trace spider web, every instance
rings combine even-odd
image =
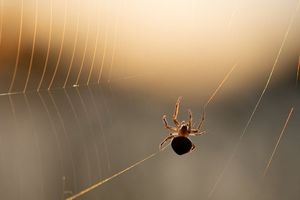
[[[138,103],[143,102],[142,107],[154,107],[159,105],[151,102],[147,96],[136,98],[114,86],[114,81],[129,81],[143,76],[143,74],[124,75],[114,80],[116,50],[118,43],[119,14],[115,16],[113,29],[101,30],[98,23],[96,27],[96,38],[91,38],[89,33],[92,28],[88,22],[83,43],[83,51],[79,52],[78,23],[82,16],[80,12],[77,13],[73,46],[71,56],[67,63],[63,63],[62,58],[64,53],[69,1],[65,1],[62,8],[64,13],[63,24],[57,55],[54,48],[53,37],[57,36],[52,29],[54,17],[54,0],[49,0],[49,31],[46,54],[40,78],[37,82],[33,78],[34,63],[37,59],[35,47],[38,42],[39,1],[35,0],[32,5],[35,11],[33,19],[32,48],[29,58],[28,70],[25,74],[25,82],[20,77],[21,55],[24,42],[23,33],[24,8],[25,2],[20,1],[20,20],[15,64],[7,90],[1,93],[1,108],[5,114],[1,115],[1,126],[4,132],[0,134],[1,149],[0,153],[1,169],[4,178],[0,180],[3,197],[11,199],[25,198],[32,199],[96,199],[103,195],[107,198],[121,198],[129,187],[126,183],[135,177],[145,177],[140,168],[146,169],[149,174],[157,161],[167,160],[175,162],[167,157],[171,152],[157,152],[157,145],[160,140],[160,136],[153,136],[153,131],[159,133],[161,129],[152,128],[157,126],[156,122],[146,123],[148,117],[154,115],[159,119],[163,113],[153,112],[146,116],[142,113],[150,110],[139,110]],[[207,175],[215,178],[217,173],[217,179],[205,178],[210,181],[206,190],[200,190],[199,196],[213,198],[218,189],[222,179],[229,180],[224,174],[228,166],[232,164],[234,155],[239,153],[240,140],[238,140],[230,159],[220,164],[222,172],[220,176],[217,170],[213,170]],[[254,118],[256,111],[273,75],[274,70],[296,15],[292,15],[287,31],[263,91],[240,138],[242,138]],[[203,107],[208,114],[220,90],[228,80],[234,70],[240,64],[235,64],[224,77],[211,93]],[[292,108],[269,160],[264,170],[264,175],[268,172],[279,143],[291,117]],[[5,30],[3,23],[3,14],[0,12],[0,45],[3,45],[2,40]],[[236,7],[227,26],[233,27],[232,21],[237,11]],[[118,194],[114,191],[121,187],[126,187],[125,192]],[[83,74],[83,66],[88,66],[88,74]],[[7,1],[0,0],[0,11]],[[122,9],[124,2],[119,1],[118,9]],[[50,62],[54,53],[56,57],[54,64]],[[77,0],[77,7],[82,6],[82,1]],[[134,118],[129,118],[127,114],[135,114]],[[87,46],[92,46],[92,51],[88,52]],[[60,72],[64,72],[63,78],[59,77]],[[108,44],[112,44],[112,49],[108,49]],[[299,62],[296,81],[299,75]],[[104,42],[103,46],[99,46],[100,41]],[[176,102],[167,102],[172,106]],[[91,54],[91,59],[86,58]],[[153,160],[146,163],[149,159]]]

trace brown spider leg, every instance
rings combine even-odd
[[[191,152],[195,150],[195,146],[196,145],[192,144],[192,147],[190,151],[188,152]]]
[[[163,142],[160,143],[159,149],[161,150],[164,144],[169,140],[175,137],[175,135],[170,135],[166,137],[163,141]]]
[[[206,131],[198,132],[200,131],[196,129],[192,129],[190,134],[188,135],[191,136],[197,136],[202,135],[206,133]]]
[[[198,128],[197,126],[198,131],[199,133],[201,129],[204,121],[205,119],[204,115],[205,117],[205,113],[204,109],[202,115]]]
[[[169,126],[167,120],[166,119],[166,115],[164,115],[162,119],[163,119],[164,126],[165,128],[170,130],[174,132],[176,132],[176,128]]]
[[[175,107],[175,110],[173,116],[173,120],[177,128],[178,127],[180,126],[180,124],[177,119],[178,114],[179,110],[180,102],[182,98],[183,97],[178,97]]]
[[[188,127],[188,132],[191,133],[192,127],[192,114],[190,108],[188,111],[189,116]]]

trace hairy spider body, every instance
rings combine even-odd
[[[184,125],[183,125],[179,128],[178,132],[178,136],[185,136],[185,137],[189,135],[188,128],[188,126]]]
[[[168,125],[168,123],[166,119],[166,115],[164,115],[162,119],[163,119],[164,127],[170,131],[172,132],[163,140],[160,145],[160,149],[162,148],[167,141],[171,140],[171,145],[175,153],[179,154],[177,155],[182,155],[189,152],[193,151],[195,149],[195,145],[188,139],[188,136],[196,136],[201,135],[205,133],[205,131],[201,132],[201,128],[203,124],[204,120],[204,114],[203,112],[202,117],[199,125],[196,129],[192,127],[192,114],[190,110],[188,110],[189,115],[189,119],[187,123],[183,121],[179,123],[177,119],[178,114],[179,110],[180,102],[182,98],[180,97],[179,97],[175,105],[175,110],[173,116],[173,121],[176,127],[172,127]]]

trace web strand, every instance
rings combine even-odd
[[[107,166],[108,170],[111,170],[111,164],[110,159],[111,161],[109,154],[107,144],[106,146],[107,140],[104,133],[103,125],[100,119],[100,114],[98,109],[96,109],[97,112],[99,117],[100,127],[103,134],[102,133],[104,141],[105,155],[106,153]],[[111,117],[108,112],[107,105],[105,102],[105,98],[104,97],[100,99],[104,102],[102,103],[101,101],[101,106],[102,104],[105,108],[105,110],[108,114],[107,115],[109,118],[110,122],[112,121],[111,118]],[[98,95],[101,87],[95,91],[98,91]],[[92,95],[94,96],[93,93]],[[101,95],[101,92],[100,93]]]
[[[98,108],[94,99],[95,97],[93,93],[92,92],[88,86],[88,90],[90,97],[91,98],[93,107],[96,113],[96,115],[97,121],[100,127],[100,130],[103,141],[104,150],[106,157],[106,162],[108,166],[108,169],[110,169],[110,160],[108,154],[108,149],[106,143],[107,140],[104,133],[103,126],[103,125],[100,114],[98,110]],[[100,103],[99,101],[98,103]]]
[[[269,85],[271,79],[273,75],[275,68],[277,64],[283,48],[286,42],[289,32],[294,21],[295,16],[295,12],[291,17],[286,31],[283,39],[276,57],[271,70],[268,77],[267,81],[263,90],[251,114],[249,119],[236,144],[232,153],[227,161],[225,165],[212,188],[210,192],[209,191],[208,199],[211,199],[213,195],[216,188],[222,179],[225,172],[231,163],[237,151],[246,132],[259,105]]]
[[[97,188],[107,182],[117,177],[131,169],[139,165],[153,157],[157,155],[160,152],[156,152],[139,161],[130,166],[123,170],[101,181],[94,184],[78,193],[73,196],[70,197],[65,200],[72,200],[76,199]]]
[[[274,156],[281,140],[287,126],[291,116],[292,116],[294,108],[292,107],[290,111],[283,127],[283,129],[282,129],[279,137],[273,151],[266,166],[263,174],[263,178],[265,177],[269,169]]]
[[[70,139],[68,133],[66,129],[66,126],[60,111],[51,92],[48,92],[50,99],[54,107],[54,109],[61,125],[62,127],[63,133],[65,137],[68,142],[68,148],[71,161],[72,165],[73,180],[74,185],[76,185],[75,188],[77,188],[76,182],[77,178],[75,170],[75,164],[73,156],[71,149]]]
[[[99,84],[102,77],[102,76],[104,65],[105,60],[107,51],[107,47],[108,33],[108,29],[107,25],[105,26],[106,28],[104,39],[104,44],[102,56],[101,63],[99,71],[97,83]]]
[[[233,70],[234,70],[237,65],[238,64],[235,64],[226,75],[217,88],[213,93],[210,98],[209,98],[207,102],[204,106],[205,109],[208,105],[213,99],[217,93],[226,81],[231,74]]]
[[[15,105],[13,101],[11,96],[8,96],[9,103],[11,111],[11,112],[13,119],[14,130],[16,134],[18,132],[17,121],[17,117],[16,112]],[[14,188],[18,188],[18,191],[17,191],[19,195],[18,196],[20,199],[22,196],[22,191],[21,187],[22,183],[22,180],[20,172],[17,173],[18,180],[18,184],[14,186],[16,187]]]
[[[14,70],[13,75],[8,92],[8,93],[12,92],[13,87],[15,82],[16,75],[18,70],[19,62],[20,53],[22,37],[23,28],[23,24],[24,2],[23,2],[24,0],[21,0],[21,9],[20,24],[18,40],[17,54],[15,62]]]
[[[300,57],[299,55],[298,62],[297,70],[296,79],[296,87],[298,87],[299,78],[300,66]]]
[[[63,25],[62,38],[60,45],[59,53],[58,58],[56,63],[54,72],[51,80],[48,87],[48,90],[50,90],[52,86],[58,70],[59,65],[61,61],[61,58],[64,44],[66,28],[67,9],[68,7],[68,0],[65,0],[64,15]]]
[[[112,51],[111,60],[109,72],[108,77],[108,83],[110,83],[112,76],[113,68],[115,60],[116,48],[117,39],[118,35],[119,21],[119,14],[117,14],[115,21],[114,31],[113,42],[113,47]],[[119,12],[120,11],[116,12],[119,13]]]
[[[72,111],[74,118],[75,116],[76,126],[77,124],[80,131],[83,134],[80,134],[81,138],[80,138],[83,142],[84,140],[84,132],[80,122],[78,114],[75,108],[74,104],[69,95],[67,91],[64,88],[64,93],[67,99],[69,106],[70,104],[71,110]],[[85,142],[84,143],[84,158],[86,158],[86,162],[88,170],[88,176],[89,180],[88,180],[91,184],[91,172],[90,159],[88,155],[88,148]]]
[[[43,179],[42,166],[41,166],[43,162],[41,150],[40,145],[40,143],[38,139],[38,136],[35,124],[34,123],[33,114],[28,98],[26,94],[24,94],[25,103],[28,111],[29,113],[29,118],[31,123],[33,127],[32,130],[35,140],[34,142],[37,150],[38,150],[38,156],[39,162],[38,166],[40,169],[40,176],[41,180],[40,182],[41,192],[42,198],[46,198],[45,192],[45,188]]]
[[[286,32],[284,36],[284,38],[282,42],[275,60],[270,73],[268,77],[267,81],[263,90],[254,108],[253,112],[252,112],[250,117],[242,133],[241,137],[243,137],[250,124],[255,113],[269,85],[271,79],[273,75],[275,68],[277,64],[282,51],[283,47],[286,42],[286,40],[292,25],[293,24],[295,15],[294,14],[291,18],[291,19]]]
[[[96,29],[96,39],[94,48],[93,53],[92,60],[89,72],[87,81],[86,85],[89,85],[90,83],[92,73],[94,68],[96,55],[98,49],[98,45],[100,34],[100,24],[99,20],[100,21],[98,17],[98,21]]]
[[[84,112],[84,115],[86,119],[88,122],[90,133],[94,135],[93,136],[95,139],[94,131],[93,133],[92,126],[94,126],[90,123],[91,119],[89,119],[88,114],[87,107],[78,88],[74,89],[76,90],[78,96],[82,107]],[[100,152],[98,146],[98,144],[97,146],[95,140],[92,140],[94,150],[96,154],[96,162],[98,167],[96,168],[99,169],[101,165],[100,159],[99,161],[100,156]],[[101,170],[97,172],[99,172],[99,177],[101,177]]]
[[[56,142],[56,144],[58,151],[59,157],[58,155],[59,161],[59,166],[61,170],[61,171],[65,171],[62,169],[64,169],[62,153],[63,152],[62,149],[61,144],[59,142],[58,136],[58,132],[55,127],[53,119],[51,115],[48,107],[44,99],[40,93],[38,93],[39,98],[42,104],[43,109],[46,111],[47,116],[49,123],[50,121],[51,133],[54,133],[54,137]]]
[[[254,195],[253,199],[258,199],[258,198],[263,190],[263,184],[266,176],[268,172],[272,162],[275,154],[279,145],[286,128],[290,119],[292,116],[294,108],[292,107],[288,115],[281,131],[275,146],[270,156],[263,172],[261,177],[261,181],[259,187],[258,185],[256,193],[254,193],[255,197]]]
[[[85,61],[87,50],[89,40],[90,32],[90,24],[91,18],[90,20],[90,16],[89,14],[88,21],[87,30],[86,35],[83,54],[82,60],[81,62],[79,71],[77,77],[75,84],[76,85],[78,85],[82,72],[84,63]]]
[[[229,77],[232,72],[237,65],[234,65],[228,73],[224,78],[220,84],[211,96],[207,102],[206,102],[205,107],[205,109],[212,100],[213,100],[217,93],[218,92]],[[63,90],[72,88],[76,88],[81,87],[78,85],[72,85],[74,86],[64,87],[60,87],[52,88],[49,90],[45,89],[41,89],[38,91],[52,91]],[[7,96],[21,94],[24,92],[7,92],[5,93],[0,93],[0,96]],[[144,74],[140,74],[138,75],[126,76],[123,78],[122,79],[131,79],[139,77],[144,76]],[[87,85],[83,85],[85,86],[88,86],[99,85],[99,82],[95,82],[97,83],[91,83]],[[28,90],[25,92],[30,93],[38,92],[35,90]],[[120,80],[122,80],[121,79],[117,79]],[[117,81],[116,79],[115,81]],[[100,79],[99,80],[100,82]]]
[[[30,59],[29,67],[26,80],[25,85],[23,91],[23,93],[25,93],[27,89],[27,87],[30,77],[33,63],[33,59],[35,51],[35,47],[37,31],[37,27],[38,13],[38,0],[35,0],[35,12],[34,27],[33,40],[32,45],[32,49]]]
[[[80,12],[81,0],[79,0],[78,2],[79,6],[78,4],[78,9],[79,9],[76,21],[76,28],[75,33],[74,44],[72,52],[72,54],[69,66],[67,71],[67,75],[65,80],[64,83],[63,88],[66,88],[67,83],[69,79],[70,74],[72,69],[74,60],[77,47],[78,39],[79,30],[79,26]]]
[[[48,65],[50,52],[51,46],[52,34],[53,18],[53,0],[50,0],[50,11],[49,32],[48,39],[47,50],[46,57],[43,69],[42,75],[40,81],[38,85],[37,91],[40,91],[40,89],[44,80],[44,79]]]
[[[2,39],[3,25],[3,12],[4,14],[3,10],[4,4],[4,0],[0,0],[0,48],[2,43]]]

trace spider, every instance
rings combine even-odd
[[[162,141],[160,145],[160,150],[167,141],[171,140],[171,145],[175,153],[179,155],[184,155],[182,154],[188,153],[194,150],[195,149],[195,145],[188,139],[188,136],[196,136],[201,135],[205,133],[205,131],[201,132],[201,128],[203,124],[204,120],[204,112],[203,112],[201,120],[197,128],[193,128],[192,121],[192,114],[190,108],[188,111],[189,117],[188,122],[182,121],[180,124],[177,119],[180,103],[182,97],[179,97],[176,102],[175,109],[173,116],[173,121],[176,126],[177,127],[173,127],[169,126],[166,117],[166,115],[163,115],[162,119],[164,124],[164,127],[170,131],[172,132]]]

